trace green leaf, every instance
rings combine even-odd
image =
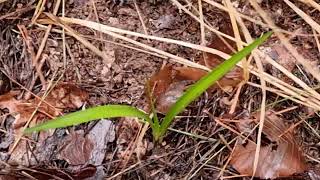
[[[91,108],[81,111],[79,111],[62,116],[57,118],[35,126],[27,129],[23,132],[28,133],[30,133],[34,131],[38,131],[56,128],[69,127],[67,126],[77,125],[86,122],[103,118],[127,117],[135,117],[143,119],[148,121],[151,125],[152,128],[152,125],[149,116],[145,113],[138,109],[137,108],[125,105],[107,105],[103,106],[100,106]]]
[[[187,106],[204,92],[218,80],[231,70],[236,64],[249,54],[254,49],[261,44],[271,36],[272,32],[268,32],[261,37],[257,39],[252,43],[234,55],[230,58],[219,65],[204,77],[194,84],[189,88],[187,90],[182,97],[178,99],[178,100],[169,110],[161,124],[161,131],[160,135],[163,136],[166,132],[176,115],[183,111]]]

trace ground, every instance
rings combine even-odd
[[[258,130],[251,131],[260,120],[263,95],[260,86],[263,72],[252,70],[248,80],[242,75],[247,71],[238,67],[233,70],[190,105],[175,120],[162,142],[154,142],[150,128],[134,118],[118,118],[110,120],[106,119],[83,124],[76,126],[21,136],[25,125],[32,126],[48,119],[86,108],[109,104],[125,104],[134,106],[145,111],[151,110],[147,94],[146,83],[151,82],[160,118],[164,117],[166,107],[169,103],[163,99],[173,96],[180,97],[183,91],[202,76],[205,72],[173,61],[178,57],[213,68],[224,60],[219,56],[203,52],[198,49],[184,46],[181,42],[200,44],[230,54],[236,53],[237,46],[235,42],[224,37],[224,41],[208,27],[203,33],[199,22],[186,11],[189,11],[198,17],[198,1],[179,1],[184,8],[179,7],[176,1],[120,1],[82,0],[62,1],[57,15],[91,21],[129,31],[150,35],[149,39],[128,34],[123,36],[160,51],[154,51],[128,42],[120,38],[83,25],[50,18],[46,13],[53,13],[56,5],[53,1],[45,1],[42,11],[38,11],[42,1],[20,0],[10,1],[0,0],[0,106],[1,112],[0,157],[1,179],[49,179],[101,179],[105,177],[111,179],[251,179],[253,166],[246,159],[254,160],[254,151],[250,151],[251,144],[256,142]],[[291,1],[301,10],[314,20],[313,26],[283,0],[262,0],[258,4],[267,14],[302,58],[304,63],[298,60],[275,34],[258,49],[287,70],[287,74],[265,59],[261,58],[267,82],[265,126],[263,133],[261,151],[266,155],[260,155],[256,178],[301,179],[320,179],[320,151],[319,80],[305,64],[311,64],[315,73],[319,72],[320,45],[318,36],[320,28],[320,8],[307,1]],[[206,0],[201,2],[205,23],[214,29],[234,37],[234,25],[231,21],[230,14],[219,7],[230,9],[227,5],[229,1],[215,1],[219,6],[215,6],[210,0]],[[257,38],[271,30],[271,26],[248,1],[234,0],[231,5],[241,14],[252,18],[243,22],[252,38]],[[273,169],[272,163],[268,158],[282,159],[277,164],[282,167],[289,166],[284,170]],[[152,40],[152,37],[162,37],[181,41],[177,43],[171,43],[166,40]],[[238,21],[242,40],[245,41],[246,36]],[[258,68],[256,55],[251,62],[252,67]],[[54,22],[46,40],[45,36],[48,25]],[[45,97],[45,103],[38,107],[39,99]],[[236,155],[244,151],[250,156]],[[315,89],[313,93],[302,85]],[[288,77],[289,74],[296,76],[298,80]],[[63,35],[61,26],[65,27],[65,38]],[[42,41],[47,42],[41,52]],[[176,56],[168,58],[166,52]],[[243,140],[244,136],[249,136],[249,140]],[[267,176],[265,172],[269,172],[274,175]],[[123,35],[116,29],[115,33]],[[201,38],[204,33],[205,41]],[[235,109],[231,111],[235,102]]]

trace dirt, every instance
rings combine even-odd
[[[235,138],[235,134],[217,124],[214,117],[228,117],[230,102],[235,93],[236,87],[228,91],[216,89],[211,93],[207,93],[191,104],[171,126],[176,131],[169,131],[161,144],[153,143],[151,131],[147,131],[136,151],[134,143],[143,127],[140,123],[114,122],[116,128],[124,130],[116,133],[116,140],[107,141],[104,161],[98,167],[84,166],[74,166],[64,152],[63,158],[58,158],[30,167],[22,167],[10,166],[0,173],[7,175],[0,178],[17,177],[28,177],[23,171],[36,178],[46,178],[40,172],[56,175],[64,179],[96,177],[104,176],[109,178],[126,179],[182,179],[188,177],[192,179],[217,179],[233,148],[224,144]],[[67,54],[66,62],[64,62],[61,34],[56,32],[51,32],[41,57],[45,57],[42,69],[43,75],[48,85],[51,80],[70,83],[82,88],[89,94],[86,107],[108,104],[128,104],[145,110],[149,107],[145,92],[145,85],[148,79],[167,64],[182,68],[182,65],[145,53],[115,44],[109,43],[109,41],[126,44],[126,42],[78,25],[71,25],[71,27],[105,53],[112,62],[111,66],[77,40],[66,34]],[[41,94],[43,86],[37,78],[37,73],[32,64],[32,57],[17,25],[24,25],[28,31],[28,35],[36,53],[46,32],[36,25],[30,25],[36,2],[27,0],[0,3],[0,95],[13,90],[21,90],[21,94],[17,95],[17,99],[26,99],[27,89],[36,94]],[[201,40],[200,25],[194,19],[180,10],[169,1],[150,2],[146,0],[137,2],[141,15],[149,35],[174,39],[199,44]],[[65,3],[65,16],[88,20],[135,32],[145,33],[133,1],[127,2],[120,6],[113,1],[93,0],[72,0]],[[309,127],[319,132],[319,117],[314,111],[294,102],[286,100],[272,104],[281,99],[275,94],[267,92],[267,106],[278,111],[294,106],[299,108],[280,114],[287,125],[299,122],[302,118],[307,120],[294,129],[294,133],[305,154],[313,158],[306,158],[308,167],[316,172],[320,167],[320,138]],[[285,30],[302,34],[313,34],[312,29],[291,9],[284,2],[277,0],[267,0],[260,4],[272,17],[276,24]],[[193,49],[162,42],[127,36],[156,48],[196,62],[202,61],[203,53]],[[253,112],[260,109],[262,96],[260,89],[249,86],[244,86],[240,93],[239,106],[234,114],[239,115],[245,110],[249,109]],[[287,35],[300,53],[312,60],[315,65],[319,64],[320,53],[317,48],[317,44],[312,36],[293,36]],[[212,26],[223,31],[227,27],[231,27],[228,14],[203,2],[203,12]],[[71,135],[64,131],[59,131],[45,142],[54,145],[48,147],[57,148],[56,142],[80,132],[84,137],[96,123],[88,123],[71,130]],[[295,66],[291,71],[313,88],[318,84],[311,75]],[[250,6],[248,2],[236,0],[237,10],[252,17],[257,17],[257,13]],[[295,1],[296,5],[320,24],[320,13],[300,2]],[[247,21],[245,22],[253,38],[257,38],[268,29]],[[237,176],[237,171],[228,165],[225,171],[224,176]],[[206,31],[208,44],[215,43],[217,36]],[[4,162],[7,158],[8,148],[0,149],[0,159]],[[45,12],[53,12],[54,4],[50,1],[45,6]],[[265,66],[266,71],[277,77],[277,72],[271,67]],[[263,46],[270,47],[278,42],[274,38]],[[310,178],[307,172],[291,178]],[[1,126],[2,130],[7,130],[6,120],[2,120]],[[256,77],[251,76],[250,81],[260,83]],[[216,49],[222,48],[226,45],[215,44]],[[0,138],[6,138],[6,133],[1,131]],[[197,8],[197,1],[192,1],[193,5]],[[83,164],[89,158],[80,159]],[[21,7],[29,7],[21,12]],[[194,135],[184,135],[184,131]],[[53,26],[55,30],[61,27]],[[65,113],[71,110],[65,109]],[[5,110],[0,114],[6,114]]]

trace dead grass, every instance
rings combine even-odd
[[[130,177],[134,178],[147,176],[191,179],[192,178],[213,177],[226,179],[245,176],[236,174],[228,165],[237,138],[249,139],[232,125],[219,121],[219,117],[228,114],[238,115],[240,109],[253,109],[260,112],[260,122],[252,130],[251,134],[258,130],[256,143],[257,147],[255,152],[254,171],[258,168],[259,157],[264,124],[265,112],[275,97],[283,97],[290,106],[285,106],[280,103],[273,105],[279,108],[278,115],[282,115],[298,113],[303,108],[309,108],[315,112],[314,119],[319,120],[317,114],[320,109],[320,93],[312,84],[318,84],[320,80],[319,63],[315,64],[309,59],[298,52],[296,47],[286,35],[293,35],[311,39],[315,42],[316,47],[320,53],[319,35],[320,31],[320,26],[313,17],[288,0],[282,2],[311,27],[312,32],[306,33],[298,33],[278,27],[271,15],[271,10],[255,1],[250,1],[252,11],[259,15],[262,19],[255,18],[240,11],[242,4],[237,7],[229,0],[224,0],[223,4],[210,0],[186,1],[190,6],[177,0],[171,0],[172,8],[181,11],[181,16],[185,16],[195,21],[198,26],[197,32],[193,36],[197,36],[198,42],[192,42],[159,36],[152,30],[145,7],[151,7],[145,3],[134,1],[133,7],[139,22],[140,31],[134,31],[121,27],[116,27],[106,24],[105,19],[110,18],[111,10],[106,18],[99,5],[103,2],[96,0],[91,0],[92,8],[87,19],[72,18],[68,16],[68,7],[67,2],[58,0],[52,11],[44,12],[44,8],[47,0],[37,2],[33,15],[28,17],[33,26],[28,27],[26,31],[43,31],[37,47],[36,53],[32,60],[33,70],[41,80],[42,84],[38,84],[37,79],[33,79],[35,83],[28,88],[9,75],[7,66],[1,65],[1,71],[14,83],[13,87],[18,87],[25,90],[31,95],[35,96],[36,86],[41,86],[49,92],[57,76],[46,65],[51,58],[40,61],[47,52],[48,40],[58,33],[62,40],[62,53],[63,67],[59,72],[62,79],[71,63],[79,83],[99,89],[97,82],[80,82],[82,70],[77,66],[79,58],[73,55],[75,49],[69,41],[71,37],[77,40],[78,46],[82,46],[88,49],[90,53],[106,62],[107,76],[115,75],[128,76],[136,71],[143,72],[143,66],[134,70],[123,71],[118,69],[124,68],[120,63],[109,59],[103,47],[97,46],[97,42],[120,46],[131,54],[140,53],[151,58],[157,57],[157,64],[170,63],[211,71],[208,67],[197,63],[196,56],[187,53],[185,57],[163,50],[160,46],[177,46],[181,49],[188,48],[200,54],[211,53],[225,59],[229,58],[230,54],[205,46],[213,34],[235,42],[238,51],[253,41],[252,28],[248,26],[249,22],[254,26],[272,29],[275,33],[271,43],[278,41],[293,55],[305,73],[311,84],[307,82],[296,73],[289,71],[261,49],[255,50],[252,55],[237,65],[243,68],[245,80],[230,93],[220,92],[205,95],[187,110],[182,117],[178,118],[162,145],[158,145],[148,152],[152,152],[143,158],[138,157],[136,161],[131,158],[135,154],[130,151],[130,157],[126,159],[123,167],[116,169],[119,163],[111,157],[109,162],[107,175],[109,179]],[[227,12],[235,35],[233,36],[226,34],[208,22],[208,18],[213,9]],[[312,127],[305,118],[291,125],[287,132],[296,130],[298,133],[307,128],[306,134],[319,138],[317,121]],[[140,130],[133,143],[136,147],[145,139],[152,141],[146,124]],[[279,71],[294,83],[287,82],[270,74],[267,66],[271,66]],[[21,12],[30,11],[30,7],[26,9],[22,9],[0,16],[0,21]],[[303,3],[320,11],[320,5],[310,0],[299,0]],[[319,154],[307,155],[311,162],[319,167]],[[84,33],[83,29],[96,32],[99,36]],[[228,106],[221,101],[226,96],[231,102]],[[19,141],[23,136],[19,133],[18,140],[14,144],[11,151],[15,148]],[[102,99],[92,104],[106,103]],[[254,90],[256,95],[245,94]],[[303,140],[308,141],[308,137],[304,135]],[[31,179],[31,174],[23,174]],[[0,3],[9,3],[4,0],[0,0]],[[191,166],[184,168],[183,163]],[[45,97],[36,97],[41,99],[40,104]],[[111,88],[110,92],[119,91]],[[251,104],[258,104],[253,108]],[[63,7],[60,13],[59,6]],[[119,90],[127,87],[118,87]],[[49,84],[44,83],[50,79]],[[116,147],[111,150],[116,152]],[[141,99],[139,103],[145,103]],[[24,127],[28,127],[29,121]],[[6,130],[0,129],[6,134]],[[124,62],[129,64],[130,60]],[[124,10],[129,11],[130,7]],[[254,95],[258,100],[253,99]],[[63,30],[58,30],[57,26]]]

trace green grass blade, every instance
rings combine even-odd
[[[187,106],[204,92],[212,85],[218,80],[231,70],[236,64],[249,54],[254,49],[261,44],[271,36],[272,32],[268,32],[261,37],[257,39],[252,43],[234,55],[230,58],[219,65],[204,77],[194,84],[189,88],[187,90],[181,98],[179,98],[177,102],[171,107],[169,111],[166,115],[161,125],[161,136],[163,136],[172,122],[176,115],[183,111]]]
[[[100,106],[91,108],[81,111],[79,111],[62,116],[57,118],[35,126],[27,129],[26,128],[25,133],[30,133],[34,131],[38,131],[56,128],[60,128],[69,126],[76,125],[86,122],[103,118],[127,117],[135,117],[147,120],[151,125],[149,116],[145,113],[134,107],[133,107],[126,105],[106,105],[104,106]]]

